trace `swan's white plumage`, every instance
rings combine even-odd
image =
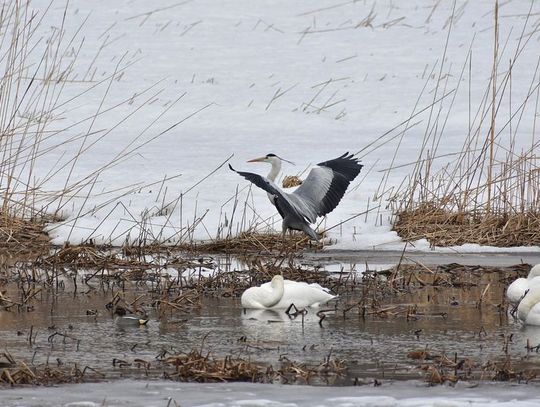
[[[527,326],[528,325],[540,326],[540,303],[536,303],[530,310],[524,322]]]
[[[525,294],[526,291],[534,285],[539,284],[540,286],[540,264],[533,266],[528,274],[527,278],[518,278],[508,286],[507,290],[506,295],[510,303],[519,303]]]
[[[241,299],[242,307],[246,308],[265,309],[273,309],[288,308],[292,302],[297,308],[318,307],[336,297],[331,294],[327,288],[322,287],[318,284],[310,284],[303,282],[297,282],[288,280],[284,280],[282,276],[276,274],[271,282],[265,283],[258,287],[252,287],[246,290],[242,295]]]
[[[524,324],[529,325],[535,325],[540,326],[540,285],[536,284],[534,286],[530,287],[527,293],[524,297],[519,304],[517,312],[518,317]]]
[[[518,303],[522,299],[525,292],[528,288],[528,282],[527,278],[518,278],[509,285],[507,289],[506,296],[510,303]]]

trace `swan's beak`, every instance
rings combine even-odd
[[[260,158],[255,158],[247,161],[248,163],[257,162],[266,162],[266,157],[258,157]]]

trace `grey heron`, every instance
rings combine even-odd
[[[282,227],[283,238],[287,230],[297,230],[302,231],[314,240],[319,240],[317,233],[309,225],[316,222],[317,217],[326,215],[336,208],[350,183],[357,177],[363,166],[354,155],[347,152],[340,157],[320,163],[312,169],[303,183],[293,193],[285,193],[274,183],[281,169],[281,161],[287,161],[274,154],[267,154],[266,156],[250,160],[247,162],[264,162],[272,164],[271,171],[266,178],[254,173],[237,171],[229,164],[229,168],[260,188],[266,191],[271,203],[275,205],[283,220]]]

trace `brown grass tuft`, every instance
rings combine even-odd
[[[411,241],[426,238],[431,245],[442,246],[460,245],[472,242],[483,245],[506,247],[540,245],[540,213],[530,211],[523,213],[510,215],[494,213],[488,214],[473,211],[459,212],[445,210],[429,204],[424,204],[414,209],[398,212],[394,228],[404,240]]]
[[[12,216],[0,211],[0,249],[5,249],[14,254],[22,252],[34,252],[39,254],[45,253],[49,248],[50,244],[49,239],[43,228],[45,223],[45,219],[24,219]]]
[[[299,177],[295,176],[290,176],[290,175],[284,177],[282,183],[283,188],[290,188],[298,186],[302,184],[302,180]]]
[[[273,234],[253,232],[244,232],[237,236],[198,243],[194,242],[177,246],[178,250],[197,251],[207,253],[242,253],[265,252],[265,253],[274,252],[292,253],[298,250],[308,248],[320,248],[321,244],[312,241],[302,233],[295,233],[291,235],[287,235],[283,241],[281,234]]]

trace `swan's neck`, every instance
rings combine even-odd
[[[518,317],[521,321],[525,321],[531,309],[538,301],[538,296],[533,293],[529,292],[521,301],[519,304],[518,309]]]
[[[527,277],[527,280],[531,280],[536,277],[540,276],[540,265],[535,265],[530,271]]]
[[[271,169],[267,177],[270,181],[275,182],[275,181],[281,170],[281,160],[275,158],[271,160]]]
[[[264,306],[270,308],[274,306],[279,303],[279,302],[283,296],[284,292],[284,283],[283,279],[273,279],[271,285],[272,289],[270,293],[267,297]]]

